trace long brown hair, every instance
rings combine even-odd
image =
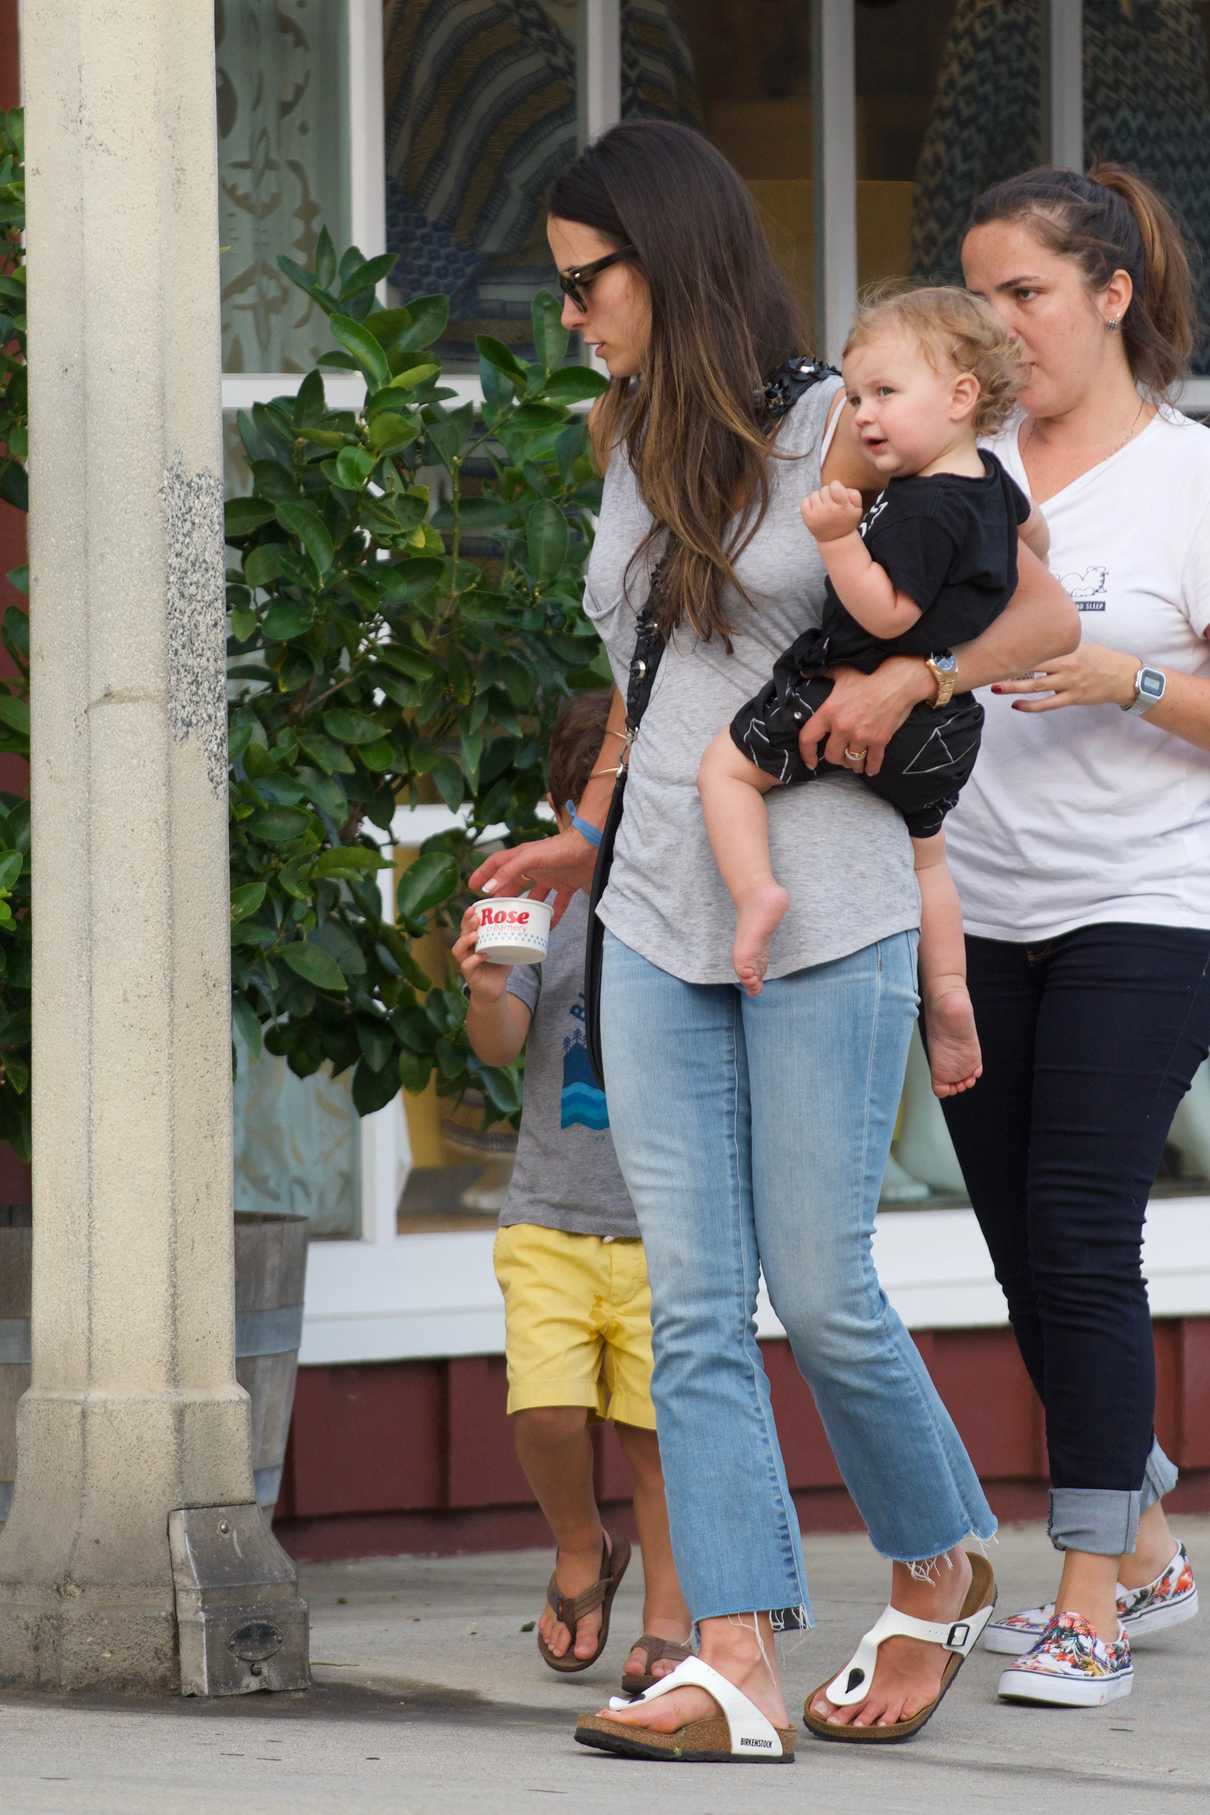
[[[734,567],[769,507],[769,446],[758,412],[764,379],[792,353],[806,349],[802,316],[774,259],[754,203],[733,167],[705,138],[690,129],[666,121],[621,122],[585,149],[556,183],[549,200],[550,215],[590,227],[618,246],[630,245],[651,293],[651,337],[644,368],[636,381],[616,379],[594,412],[594,440],[599,449],[623,446],[654,524],[635,559],[665,530],[672,538],[660,585],[660,624],[666,635],[682,622],[707,641],[716,632],[726,641],[730,627],[721,594],[728,581],[745,596]]]
[[[975,202],[966,230],[998,220],[1021,222],[1049,250],[1075,261],[1092,291],[1103,290],[1119,267],[1131,276],[1134,294],[1121,322],[1124,349],[1134,381],[1155,401],[1165,400],[1188,371],[1197,324],[1189,251],[1174,215],[1159,193],[1135,172],[1120,165],[1098,161],[1085,176],[1069,169],[1041,166],[988,188]]]

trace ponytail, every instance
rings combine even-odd
[[[1087,176],[1061,168],[1039,167],[989,188],[975,202],[967,229],[998,220],[1022,221],[1047,249],[1077,262],[1091,290],[1102,291],[1118,268],[1128,272],[1134,293],[1121,323],[1125,354],[1135,383],[1156,402],[1168,398],[1188,371],[1197,329],[1193,281],[1188,248],[1173,213],[1157,191],[1132,170],[1110,162],[1097,162]]]
[[[1196,322],[1193,279],[1187,246],[1173,213],[1158,192],[1133,171],[1119,164],[1097,161],[1088,178],[1121,200],[1133,218],[1141,250],[1142,280],[1123,319],[1122,329],[1128,361],[1135,379],[1152,395],[1167,396],[1188,371],[1195,338]]]

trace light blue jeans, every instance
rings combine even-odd
[[[788,1487],[754,1322],[760,1272],[818,1407],[833,1453],[878,1551],[901,1562],[934,1558],[972,1533],[988,1539],[996,1525],[967,1454],[908,1333],[881,1291],[870,1250],[874,1219],[917,1009],[914,933],[898,934],[844,958],[768,983],[756,999],[729,985],[693,985],[665,973],[606,932],[603,972],[602,1035],[612,1133],[645,1243],[652,1290],[656,1409],[674,1552],[693,1619],[769,1610],[777,1627],[812,1623],[795,1506]]]

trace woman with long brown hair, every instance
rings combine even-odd
[[[547,235],[567,298],[563,320],[602,356],[614,381],[592,424],[606,485],[583,601],[625,686],[641,607],[652,600],[666,644],[631,760],[624,813],[604,900],[602,1035],[614,1142],[646,1243],[653,1295],[654,1391],[676,1561],[701,1648],[637,1704],[583,1719],[576,1735],[587,1744],[643,1756],[788,1761],[794,1747],[772,1645],[773,1633],[811,1623],[798,1522],[780,1451],[753,1319],[761,1274],[814,1395],[839,1464],[878,1549],[891,1560],[891,1608],[832,1687],[844,1709],[810,1723],[827,1737],[904,1738],[924,1723],[991,1611],[991,1570],[962,1541],[989,1538],[995,1523],[960,1440],[907,1333],[880,1291],[869,1243],[915,1015],[918,897],[903,820],[852,775],[778,796],[769,815],[773,852],[792,902],[774,940],[764,993],[746,998],[730,969],[731,906],[709,849],[695,783],[704,746],[766,677],[779,650],[822,612],[825,570],[798,512],[802,497],[832,479],[876,491],[835,376],[796,369],[795,389],[818,376],[785,413],[784,361],[804,347],[804,331],[742,182],[706,140],[682,128],[641,121],[615,127],[576,159],[552,194]],[[923,659],[895,658],[872,678],[844,676],[812,728],[837,766],[872,767],[906,711],[898,697],[934,698],[941,678]],[[1020,592],[991,629],[957,654],[968,685],[1016,674],[1075,642],[1075,615],[1040,566],[1022,551]],[[593,850],[576,830],[487,860],[471,883],[509,893],[523,880],[560,892],[589,885]],[[610,783],[602,775],[578,806],[581,820],[602,820]],[[608,737],[597,768],[616,765],[618,744]]]
[[[1189,260],[1173,217],[1158,194],[1129,170],[1106,164],[1088,174],[1041,167],[993,187],[977,200],[961,252],[968,287],[985,297],[1025,348],[1024,411],[989,444],[1048,519],[1052,566],[1080,608],[1084,638],[1074,653],[1033,663],[1035,674],[992,689],[975,780],[952,819],[951,854],[965,909],[969,978],[986,1064],[978,1091],[944,1111],[1025,1362],[1045,1409],[1051,1477],[1050,1537],[1064,1558],[1056,1599],[1000,1620],[986,1635],[990,1649],[1022,1654],[1001,1676],[1000,1693],[1019,1700],[1089,1706],[1124,1696],[1132,1685],[1131,1642],[1189,1617],[1198,1609],[1192,1566],[1165,1521],[1161,1500],[1177,1476],[1154,1437],[1154,1349],[1140,1250],[1146,1205],[1175,1112],[1210,1043],[1210,432],[1166,402],[1187,371],[1195,331]]]

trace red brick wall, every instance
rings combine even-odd
[[[505,1410],[506,1384],[502,1357],[301,1369],[277,1527],[278,1535],[296,1557],[314,1559],[423,1551],[446,1552],[546,1544],[546,1529],[515,1458]],[[1040,1516],[1045,1510],[1045,1456],[1041,1413],[1007,1329],[919,1332],[917,1342],[971,1452],[997,1514],[1003,1519]],[[1185,1473],[1172,1503],[1187,1510],[1210,1510],[1210,1323],[1210,1318],[1167,1321],[1156,1325],[1159,1435]],[[763,1347],[788,1471],[806,1530],[860,1529],[860,1521],[844,1489],[817,1416],[784,1340]],[[611,1431],[606,1426],[597,1433],[598,1493],[617,1529],[629,1532],[629,1472]]]

